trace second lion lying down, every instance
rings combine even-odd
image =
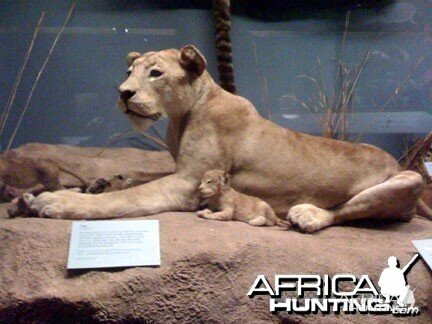
[[[267,203],[260,199],[252,196],[243,194],[236,191],[229,186],[229,180],[230,176],[226,172],[219,170],[212,170],[206,172],[203,177],[199,189],[202,199],[208,199],[208,203],[209,209],[200,210],[196,213],[201,217],[207,219],[224,221],[233,220],[245,222],[253,226],[279,226],[289,228],[291,224],[278,218],[272,208]]]

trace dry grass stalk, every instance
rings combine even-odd
[[[268,87],[267,79],[264,75],[263,77],[264,89],[264,108],[266,112],[266,118],[270,119],[271,110],[270,107],[270,103]]]
[[[128,134],[133,132],[132,128],[124,131],[123,132],[112,135],[101,149],[95,156],[96,157],[100,157],[109,146],[117,140]]]
[[[363,72],[367,62],[370,57],[371,50],[369,49],[366,53],[364,58],[360,66],[352,70],[346,68],[342,61],[338,64],[340,68],[339,72],[341,81],[339,87],[335,83],[334,99],[330,99],[325,88],[325,83],[322,72],[320,81],[309,76],[303,75],[297,77],[306,78],[314,83],[317,90],[315,97],[309,100],[309,104],[300,100],[300,104],[308,110],[312,110],[316,112],[324,112],[321,120],[322,128],[322,136],[330,138],[336,138],[344,140],[348,139],[348,125],[347,116],[352,110],[353,97],[355,88]],[[318,65],[322,71],[320,59],[318,57]]]
[[[352,12],[348,11],[345,17],[345,24],[341,47],[339,51],[338,58],[338,63],[336,75],[335,84],[337,84],[338,78],[340,74],[340,70],[342,67],[341,63],[344,56],[344,52],[347,35],[349,24],[351,13]],[[336,88],[337,90],[336,86],[334,89],[333,96],[333,100],[331,101],[335,102],[336,98]]]
[[[384,111],[394,98],[394,97],[400,93],[404,87],[412,77],[424,59],[424,57],[420,57],[414,65],[410,70],[410,71],[401,83],[396,88],[386,101],[378,110],[378,112],[380,112]],[[376,119],[376,117],[375,116],[364,130],[363,132],[359,134],[355,142],[359,142],[361,138],[366,132],[369,129],[370,125],[374,123]]]
[[[48,54],[42,66],[39,71],[34,83],[28,96],[23,110],[21,114],[17,124],[14,130],[6,148],[6,153],[12,145],[19,128],[26,113],[35,90],[41,76],[49,60],[58,41],[70,19],[75,9],[76,3],[74,2],[71,7],[65,20],[52,45]]]
[[[349,26],[350,12],[348,12],[345,21],[345,30],[343,36],[341,48],[339,52],[338,63],[332,99],[328,98],[321,62],[318,56],[318,66],[320,70],[320,81],[314,78],[306,75],[297,76],[311,80],[315,85],[317,92],[313,98],[309,98],[309,102],[301,101],[295,98],[300,104],[308,110],[312,110],[316,112],[322,112],[323,114],[321,121],[322,127],[322,136],[344,140],[348,140],[348,122],[347,117],[353,110],[353,97],[360,78],[372,54],[372,47],[379,38],[380,33],[378,33],[366,52],[359,66],[351,69],[346,66],[343,59],[344,51],[347,35],[347,31]],[[400,93],[403,88],[413,75],[424,58],[422,56],[410,70],[408,74],[404,79],[396,88],[384,104],[378,109],[378,113],[386,109],[395,96]],[[356,140],[358,142],[370,126],[377,119],[374,117],[362,133],[359,134]]]
[[[165,141],[164,137],[161,133],[159,129],[156,127],[151,128],[153,129],[155,134],[156,134],[156,137],[160,139],[164,144],[167,148],[168,147]]]
[[[253,40],[252,42],[253,50],[257,73],[258,77],[262,79],[264,94],[263,92],[264,98],[264,106],[265,114],[268,115],[264,117],[269,118],[270,118],[271,109],[270,108],[269,94],[268,87],[267,79],[263,74],[259,66],[258,56],[255,42]]]
[[[34,46],[35,41],[40,31],[43,20],[45,16],[45,12],[42,13],[34,31],[31,42],[25,54],[24,60],[15,79],[10,96],[9,97],[7,103],[0,119],[0,139],[4,131],[12,107],[15,99],[18,88],[20,84],[23,73],[26,67],[32,51]]]
[[[138,132],[143,135],[145,137],[149,139],[154,142],[160,146],[165,149],[168,149],[168,146],[161,138],[154,136],[151,135],[146,132],[140,132],[142,131]]]
[[[348,123],[347,116],[352,110],[353,98],[355,90],[367,63],[371,56],[372,50],[372,46],[380,36],[378,34],[367,50],[359,66],[350,69],[345,65],[343,57],[349,24],[350,14],[348,11],[345,20],[345,28],[343,36],[341,48],[338,55],[336,77],[335,75],[334,87],[332,97],[328,97],[322,65],[319,56],[317,59],[318,66],[320,71],[320,79],[318,80],[312,77],[305,75],[301,75],[297,77],[306,78],[314,83],[317,91],[315,96],[309,100],[309,103],[304,102],[300,102],[301,105],[309,110],[324,113],[321,119],[322,129],[322,136],[330,138],[337,138],[343,140],[348,139]]]
[[[122,132],[114,135],[110,137],[106,143],[101,149],[95,156],[96,157],[100,157],[109,146],[117,140],[130,133],[132,133],[136,131],[132,129],[128,129],[128,130]],[[163,139],[159,137],[160,135],[159,131],[158,130],[157,132],[155,127],[154,129],[157,134],[157,136],[153,136],[151,135],[146,132],[138,132],[148,139],[165,149],[168,150],[168,146]]]
[[[399,160],[404,170],[415,170],[419,160],[424,160],[425,156],[430,149],[432,145],[432,130],[428,135],[423,138],[419,140],[407,150],[405,152]]]

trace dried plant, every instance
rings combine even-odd
[[[58,41],[70,19],[74,11],[76,5],[74,1],[71,7],[65,20],[62,26],[52,44],[48,54],[38,73],[28,96],[23,110],[20,116],[16,126],[10,138],[6,148],[6,153],[12,145],[19,128],[27,111],[35,90],[42,74],[51,56]]]
[[[153,136],[149,134],[146,132],[140,131],[139,133],[148,139],[152,141],[157,144],[163,148],[167,150],[168,148],[168,146],[162,138],[162,137],[159,136],[159,134],[158,132],[158,136]],[[156,127],[152,128],[156,130]]]
[[[128,129],[128,130],[112,135],[101,149],[95,156],[96,157],[100,157],[104,152],[111,144],[125,136],[126,135],[134,132],[136,131],[132,129]],[[156,127],[151,128],[153,129],[157,136],[153,136],[149,134],[146,132],[138,132],[142,135],[148,139],[155,143],[161,147],[166,150],[168,150],[168,146],[167,144]]]
[[[432,183],[432,178],[428,174],[424,167],[423,161],[426,161],[426,157],[429,153],[431,149],[432,145],[432,131],[426,136],[416,141],[411,147],[407,149],[399,160],[403,169],[406,170],[411,170],[419,172],[425,178],[427,183]]]
[[[305,78],[313,82],[316,88],[316,93],[305,102],[295,98],[303,107],[310,111],[319,112],[324,113],[321,119],[322,129],[322,136],[330,138],[337,138],[343,140],[348,139],[348,121],[347,116],[353,109],[353,99],[355,90],[367,63],[370,58],[372,50],[372,46],[380,36],[378,34],[365,53],[361,62],[358,66],[350,67],[344,62],[344,49],[349,25],[350,15],[348,11],[345,21],[345,26],[341,48],[338,55],[337,64],[337,69],[334,84],[333,94],[329,96],[320,58],[316,57],[320,75],[318,79],[304,74],[297,77],[301,78]]]
[[[109,138],[105,144],[101,149],[95,156],[96,157],[100,157],[111,144],[120,139],[126,135],[132,133],[133,131],[132,129],[128,129],[120,133],[117,133],[113,135]]]
[[[16,77],[9,97],[4,110],[0,119],[0,138],[1,138],[8,120],[16,95],[19,86],[22,78],[23,73],[26,67],[34,46],[35,41],[40,31],[43,20],[45,16],[45,12],[42,13],[34,31],[30,45],[26,51],[23,63],[20,68]]]
[[[252,42],[253,50],[255,63],[256,67],[256,70],[258,78],[262,79],[263,87],[263,97],[264,103],[265,117],[270,120],[271,109],[270,111],[270,106],[269,93],[267,79],[262,72],[260,68],[256,46],[255,42],[253,40]]]
[[[425,57],[420,57],[410,70],[407,75],[400,83],[386,101],[378,110],[378,112],[381,112],[385,110],[387,106],[391,103],[395,96],[399,94],[417,70],[420,65],[423,61]],[[359,134],[355,142],[359,142],[362,137],[367,131],[369,129],[368,126],[363,130],[363,132]],[[369,127],[373,124],[377,117],[373,117],[375,118],[372,118],[369,124],[368,123]]]
[[[346,12],[345,27],[341,48],[338,55],[337,67],[332,98],[327,93],[326,85],[321,62],[319,56],[317,59],[320,75],[319,79],[314,78],[303,74],[297,77],[308,79],[313,82],[316,88],[316,93],[306,101],[302,101],[295,97],[294,98],[300,105],[310,111],[319,112],[324,113],[321,119],[322,129],[322,136],[330,138],[335,138],[347,141],[349,132],[348,117],[353,111],[353,98],[358,83],[371,56],[373,46],[379,38],[380,33],[377,34],[365,53],[362,60],[358,66],[350,67],[344,62],[344,51],[350,17],[350,12]],[[382,106],[377,109],[377,114],[386,109],[396,95],[398,95],[414,74],[422,62],[424,58],[420,57],[410,70],[408,74],[395,89]],[[354,141],[358,143],[376,119],[375,116],[362,131]]]
[[[152,125],[154,126],[150,129],[153,129],[154,133],[155,133],[157,138],[159,139],[159,143],[157,143],[166,149],[168,149],[168,146],[165,140],[163,135],[162,135],[160,131],[156,126],[157,125]]]

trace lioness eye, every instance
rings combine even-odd
[[[131,71],[129,70],[127,72],[126,70],[126,75],[128,78],[131,74]]]
[[[164,73],[158,70],[153,69],[153,70],[150,71],[150,76],[153,77],[159,77]]]

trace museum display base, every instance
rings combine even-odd
[[[408,223],[378,223],[370,221],[343,227],[332,227],[312,235],[272,228],[257,228],[238,222],[223,222],[200,219],[193,213],[170,212],[142,218],[160,220],[161,266],[67,271],[66,264],[72,221],[31,218],[7,219],[7,203],[0,206],[0,322],[39,322],[94,322],[107,321],[163,323],[251,323],[305,322],[309,323],[348,322],[361,323],[403,321],[430,323],[432,319],[432,273],[423,260],[417,262],[407,276],[412,289],[416,287],[415,294],[416,305],[420,307],[421,315],[413,318],[397,318],[392,315],[289,315],[283,312],[276,315],[269,313],[269,296],[257,296],[251,299],[247,294],[257,275],[265,274],[272,285],[276,274],[303,274],[334,275],[340,273],[349,273],[358,276],[369,275],[375,285],[390,256],[395,255],[404,266],[416,251],[410,240],[431,238],[432,222],[417,218]],[[47,157],[70,166],[88,180],[103,176],[130,171],[162,172],[172,170],[174,165],[167,152],[147,152],[134,149],[108,149],[101,155],[96,155],[101,149],[39,144],[28,144],[14,151],[29,157]],[[76,179],[62,175],[62,183],[72,185]],[[78,160],[81,165],[73,167]]]
[[[282,313],[273,316],[268,309],[268,296],[247,297],[247,293],[258,274],[265,274],[271,283],[275,274],[325,274],[350,273],[357,275],[368,274],[376,284],[382,270],[387,266],[387,258],[391,255],[397,256],[402,264],[408,262],[415,250],[410,240],[430,237],[432,230],[432,222],[416,218],[410,223],[375,224],[369,223],[346,227],[332,227],[310,236],[293,231],[282,231],[277,228],[255,228],[244,223],[209,221],[198,218],[192,213],[164,213],[142,219],[159,219],[162,263],[160,267],[143,267],[96,270],[66,271],[66,262],[72,221],[30,218],[6,219],[5,205],[2,205],[0,226],[0,322],[109,321],[145,321],[159,323],[190,323],[194,322],[217,323],[264,323],[286,321],[314,323],[333,321],[362,323],[394,321],[393,315],[289,315]],[[432,321],[432,272],[421,259],[408,274],[408,280],[412,287],[418,286],[415,292],[416,305],[420,307],[421,315],[407,320],[411,322],[426,323]]]

